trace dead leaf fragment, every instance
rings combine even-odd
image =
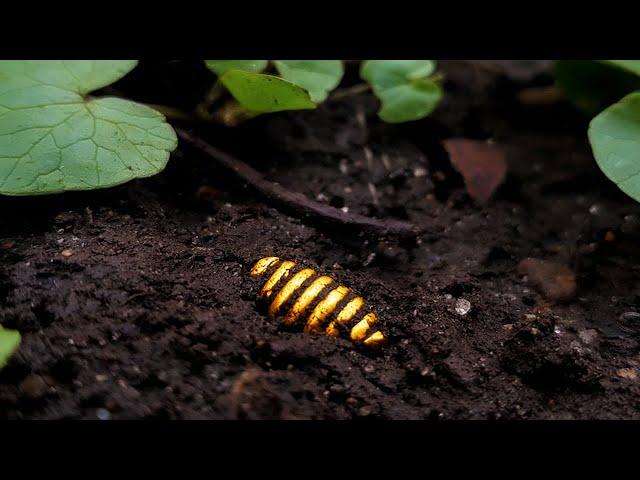
[[[2,242],[0,245],[0,249],[5,250],[9,250],[15,247],[16,243],[14,241],[9,240]]]
[[[443,146],[447,150],[452,164],[459,173],[463,176],[467,192],[478,204],[485,204],[491,197],[499,185],[503,183],[506,176],[507,168],[506,158],[503,148],[496,144],[480,141],[458,138],[452,138],[444,141]]]
[[[539,291],[550,300],[557,301],[567,301],[572,299],[575,295],[577,287],[575,273],[565,266],[557,263],[535,258],[524,258],[518,266],[518,272],[522,275],[526,275],[529,284]]]

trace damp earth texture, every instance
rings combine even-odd
[[[197,131],[208,142],[237,156],[290,190],[353,213],[411,221],[423,230],[414,238],[387,237],[328,227],[281,212],[197,151],[179,145],[163,174],[106,190],[31,198],[0,197],[0,319],[4,327],[21,331],[23,345],[0,373],[0,419],[432,419],[640,419],[640,208],[601,173],[593,159],[585,133],[588,120],[567,103],[531,106],[518,102],[519,90],[552,82],[544,66],[530,76],[508,63],[496,68],[460,61],[438,63],[446,76],[444,101],[428,119],[404,124],[385,124],[376,117],[378,102],[368,91],[328,101],[317,110],[263,115],[235,128],[205,126]],[[375,312],[387,341],[383,348],[367,349],[348,338],[287,329],[255,303],[265,279],[249,275],[257,259],[276,255],[332,278],[366,300],[366,312]],[[192,107],[207,89],[208,74],[199,62],[172,64],[141,62],[140,67],[113,87],[136,101]],[[508,169],[503,182],[489,200],[479,205],[468,195],[462,175],[453,166],[442,143],[448,139],[492,140],[504,150]],[[357,72],[347,72],[346,81],[357,82]]]

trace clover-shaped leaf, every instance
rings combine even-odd
[[[220,80],[239,103],[246,109],[256,113],[266,113],[287,110],[312,109],[317,106],[310,98],[308,92],[303,88],[291,82],[275,76],[238,70],[230,70],[221,76]]]
[[[374,92],[383,104],[378,114],[385,122],[396,123],[421,119],[430,114],[442,98],[442,90],[436,82],[428,77],[434,72],[435,64],[432,60],[370,60],[363,63],[361,69],[361,75],[372,87]]]
[[[340,82],[344,73],[344,68],[341,60],[275,60],[275,65],[282,78],[290,81],[306,89],[309,93],[311,100],[317,103],[321,102],[325,100],[329,91],[333,90]]]
[[[208,68],[218,75],[222,75],[228,71],[233,69],[256,73],[261,73],[268,65],[268,60],[206,60],[205,63]]]
[[[5,329],[0,325],[0,369],[2,369],[6,364],[10,356],[13,355],[18,348],[21,341],[21,337],[19,332],[13,330]]]
[[[148,107],[120,98],[93,98],[87,95],[91,91],[107,86],[124,76],[136,66],[136,61],[83,61],[0,61],[0,194],[13,195],[31,195],[57,193],[70,190],[84,190],[109,187],[124,183],[135,178],[151,176],[164,169],[171,151],[177,147],[177,137],[163,115]]]
[[[588,134],[595,158],[599,166],[608,178],[618,185],[620,189],[640,203],[640,92],[634,92],[603,111],[591,121]]]

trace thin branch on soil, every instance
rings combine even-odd
[[[352,86],[334,90],[330,95],[331,100],[341,99],[366,92],[370,90],[371,86],[366,83],[361,83]]]
[[[231,171],[249,185],[266,197],[269,201],[283,209],[303,218],[311,218],[321,223],[344,228],[353,228],[371,233],[382,234],[393,234],[401,236],[416,236],[419,232],[418,228],[411,223],[393,219],[383,220],[352,213],[346,213],[339,209],[313,201],[301,193],[288,190],[277,183],[265,179],[262,173],[258,172],[247,164],[216,148],[190,132],[181,128],[176,128],[176,132],[181,140],[204,153],[222,166]]]
[[[549,85],[551,86],[525,88],[518,93],[518,99],[520,103],[529,106],[543,106],[552,105],[564,100],[563,92],[555,85]]]

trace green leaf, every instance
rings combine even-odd
[[[256,73],[261,73],[268,65],[268,60],[206,60],[205,63],[207,67],[215,73],[220,76],[232,69]]]
[[[13,330],[5,329],[0,325],[0,369],[2,369],[6,364],[10,356],[14,354],[17,350],[21,341],[21,336],[18,331]]]
[[[302,109],[312,109],[317,106],[310,98],[306,90],[295,84],[275,76],[255,73],[238,70],[229,70],[219,78],[224,85],[241,105],[248,110],[258,113],[264,113]]]
[[[177,145],[177,137],[163,115],[148,107],[120,98],[91,98],[86,93],[106,86],[121,78],[136,66],[137,61],[0,61],[0,195],[33,195],[57,193],[70,190],[87,190],[114,186],[139,177],[148,177],[163,170],[171,152]]]
[[[603,111],[591,121],[588,134],[595,158],[599,166],[608,178],[618,185],[620,189],[640,203],[640,92],[634,92]]]
[[[278,60],[274,62],[278,71],[283,78],[304,88],[308,91],[311,99],[317,103],[324,101],[330,91],[337,87],[343,76],[344,72],[343,63],[339,60]]]
[[[433,111],[442,97],[442,91],[439,85],[431,79],[427,77],[435,71],[435,62],[428,60],[370,60],[363,63],[361,69],[361,77],[367,81],[372,87],[374,92],[382,103],[382,107],[378,114],[382,120],[392,123],[396,123],[417,120],[425,117]]]
[[[640,75],[640,60],[601,60],[600,62],[611,64],[618,67],[626,70],[637,75]]]
[[[613,60],[601,61],[575,60],[562,60],[555,63],[555,76],[556,82],[568,99],[581,109],[590,115],[594,115],[626,95],[640,88],[639,61],[617,61]]]

